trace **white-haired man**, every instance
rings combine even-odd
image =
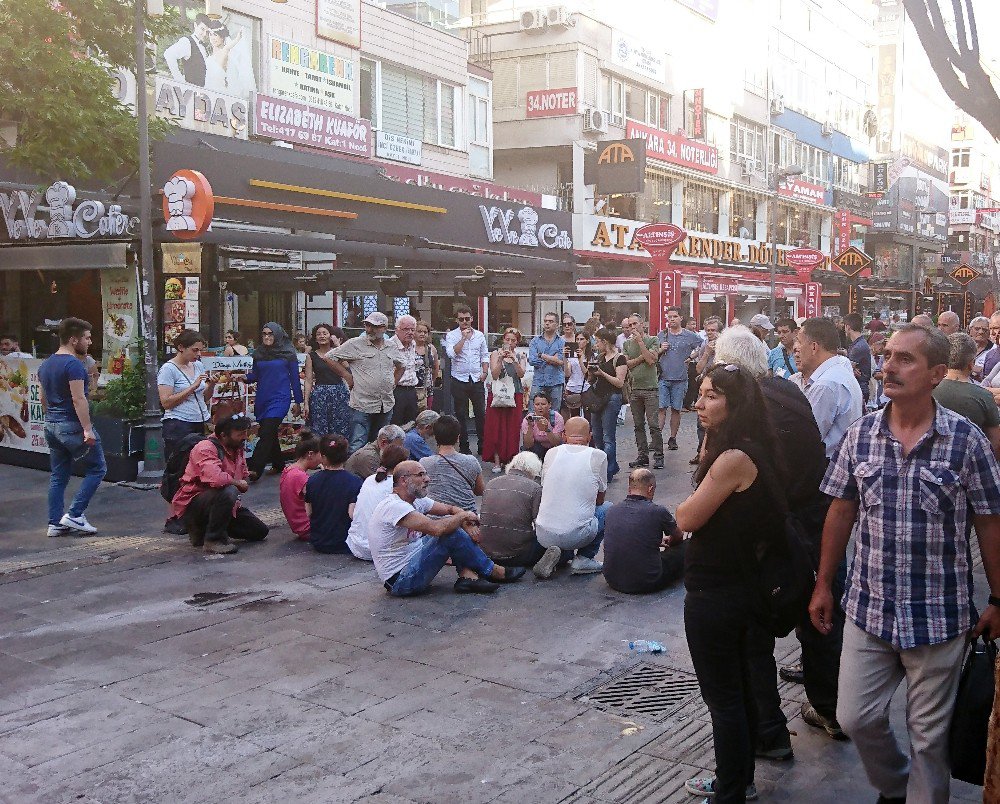
[[[415,338],[417,321],[413,316],[404,315],[397,318],[395,333],[388,343],[397,347],[402,354],[403,368],[394,388],[394,404],[391,423],[401,425],[415,420],[419,411],[417,392],[418,381],[417,370],[420,359],[416,351],[416,342]]]
[[[387,446],[394,444],[402,445],[406,434],[399,426],[390,424],[380,429],[375,440],[367,444],[352,454],[345,464],[345,469],[364,479],[374,474],[379,465],[381,453]]]
[[[985,375],[983,370],[986,357],[994,345],[990,337],[990,319],[984,316],[975,316],[968,325],[968,333],[976,345],[976,350],[971,377],[974,382],[980,382]]]
[[[514,456],[507,466],[506,474],[495,478],[487,484],[482,497],[481,514],[481,548],[492,559],[507,566],[532,567],[543,557],[545,550],[537,541],[534,525],[542,498],[542,488],[538,480],[542,470],[542,461],[534,452],[522,451]]]
[[[426,439],[433,438],[433,427],[435,423],[440,418],[440,414],[432,410],[424,410],[418,414],[414,421],[414,426],[406,434],[402,444],[407,448],[410,454],[410,459],[419,461],[423,458],[429,457],[435,452]]]

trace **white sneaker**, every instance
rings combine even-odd
[[[582,556],[576,556],[572,559],[571,566],[571,574],[589,574],[601,572],[604,564],[594,559]]]
[[[61,519],[59,525],[65,528],[85,534],[96,534],[98,529],[91,525],[83,513],[78,517],[72,517],[67,513]]]
[[[49,524],[47,530],[47,537],[61,537],[69,534],[69,528],[59,524]]]

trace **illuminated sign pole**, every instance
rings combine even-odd
[[[676,225],[659,223],[646,225],[636,230],[635,237],[652,257],[652,271],[649,278],[650,283],[649,304],[649,333],[656,333],[665,327],[666,311],[669,307],[678,305],[681,298],[681,274],[670,267],[670,258],[677,247],[687,236],[687,232]]]
[[[866,269],[870,269],[874,263],[871,257],[855,247],[851,245],[832,260],[832,264],[843,272],[848,278],[847,289],[848,293],[847,314],[860,312],[860,303],[858,279],[859,274]]]
[[[968,326],[968,323],[972,316],[973,301],[970,293],[968,292],[967,287],[970,283],[981,276],[980,272],[963,263],[953,270],[949,275],[953,279],[961,285],[963,289],[963,326]]]

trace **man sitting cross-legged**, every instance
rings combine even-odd
[[[369,523],[368,539],[374,566],[387,591],[394,596],[402,597],[415,595],[425,591],[450,557],[459,572],[454,591],[461,593],[493,593],[499,584],[516,581],[525,574],[525,569],[495,565],[475,543],[479,537],[479,521],[477,513],[436,502],[426,496],[429,478],[423,467],[417,461],[403,461],[393,471],[393,493],[375,507]]]

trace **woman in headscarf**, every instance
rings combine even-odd
[[[247,382],[257,382],[254,414],[259,426],[258,440],[248,464],[250,481],[257,481],[270,461],[275,473],[280,473],[284,465],[278,438],[279,426],[291,407],[294,415],[298,416],[303,397],[295,348],[285,330],[277,322],[267,322],[261,330],[261,345],[254,350],[252,370],[247,377]]]

